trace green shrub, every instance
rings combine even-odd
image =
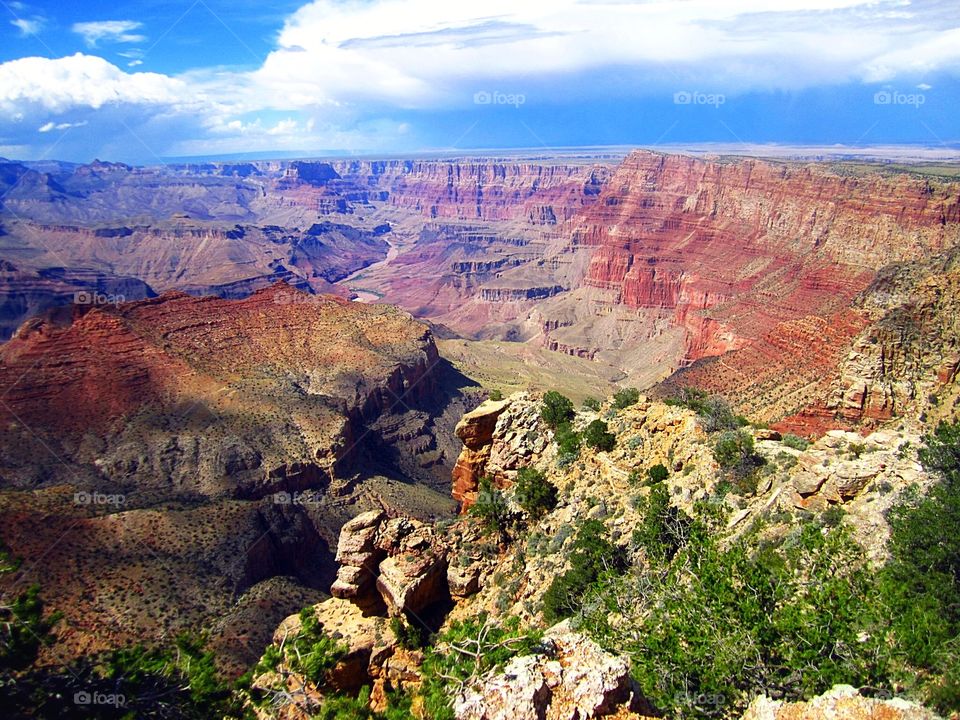
[[[626,556],[623,550],[610,541],[603,523],[597,520],[588,520],[579,525],[570,556],[570,569],[554,579],[543,597],[543,616],[551,624],[577,613],[583,602],[587,591],[602,575],[623,573],[627,565]]]
[[[53,629],[60,621],[62,614],[58,612],[48,613],[40,594],[40,586],[34,584],[8,601],[4,598],[0,605],[0,673],[27,668],[35,661],[42,646],[52,644],[55,639]],[[21,564],[20,559],[13,557],[4,543],[0,542],[0,577],[16,572]],[[3,676],[0,674],[0,685],[3,685]]]
[[[390,627],[400,646],[408,650],[416,650],[422,648],[426,644],[427,638],[427,634],[418,620],[407,618],[404,620],[394,615],[390,620]]]
[[[671,505],[669,491],[662,482],[652,487],[648,496],[640,501],[637,507],[642,516],[641,522],[633,531],[632,539],[635,546],[643,548],[649,561],[657,563],[670,560],[685,543],[690,528],[691,520],[686,514]]]
[[[722,430],[730,430],[745,426],[749,423],[744,417],[735,414],[726,400],[720,396],[710,395],[704,391],[693,388],[681,388],[675,396],[665,399],[665,403],[669,405],[685,407],[692,410],[698,414],[702,425],[707,432],[714,432]]]
[[[747,432],[730,430],[723,433],[714,444],[713,453],[715,459],[719,466],[724,469],[733,468],[742,463],[754,453],[754,441],[752,436]]]
[[[511,520],[508,503],[503,493],[493,482],[491,478],[485,476],[480,480],[476,502],[470,508],[469,513],[478,519],[488,532],[496,532],[502,536],[508,530]]]
[[[52,643],[54,639],[52,631],[62,616],[59,612],[47,613],[40,592],[40,585],[32,585],[26,591],[15,596],[10,604],[0,607],[0,671],[9,669],[20,670],[29,667],[36,659],[41,647]]]
[[[822,525],[829,528],[837,527],[841,522],[846,513],[839,505],[832,505],[820,514],[820,518],[819,518]]]
[[[613,408],[622,409],[634,405],[639,401],[640,393],[637,388],[630,387],[617,390],[613,397]]]
[[[938,474],[940,480],[925,497],[910,492],[888,515],[892,535],[888,546],[890,561],[882,570],[879,583],[881,600],[876,607],[887,609],[878,622],[889,627],[897,649],[908,664],[899,677],[901,681],[916,688],[922,698],[932,703],[944,714],[960,710],[960,604],[957,600],[960,596],[960,424],[941,424],[932,435],[925,438],[927,446],[919,451],[920,461],[929,472]]]
[[[554,439],[558,446],[558,463],[562,468],[570,464],[578,458],[580,450],[581,440],[580,435],[573,430],[570,422],[563,422],[554,430]]]
[[[597,450],[608,451],[612,450],[615,445],[616,439],[615,435],[609,431],[609,427],[605,421],[598,419],[591,422],[585,429],[583,435],[584,442],[589,446]]]
[[[742,497],[756,494],[759,482],[758,470],[766,464],[766,460],[754,452],[754,439],[749,433],[737,430],[729,430],[723,432],[715,442],[713,452],[715,459],[721,467],[723,474],[723,486],[734,491]]]
[[[591,396],[589,396],[584,399],[583,404],[584,407],[595,412],[600,410],[601,406],[600,400]]]
[[[787,433],[782,436],[781,442],[788,447],[802,451],[807,449],[810,444],[808,440],[792,433]]]
[[[555,391],[549,391],[544,394],[541,410],[541,417],[548,426],[555,429],[562,424],[571,420],[574,416],[574,406],[570,399]]]
[[[864,560],[856,544],[840,528],[823,535],[820,525],[808,524],[781,546],[755,546],[756,541],[739,540],[722,550],[713,531],[700,517],[689,525],[685,541],[672,558],[651,571],[601,579],[585,606],[580,625],[609,649],[630,656],[633,674],[646,697],[672,717],[738,717],[757,694],[764,693],[791,700],[808,697],[841,682],[862,685],[880,682],[871,659],[876,649],[858,642],[864,606],[871,601],[870,576],[862,570]],[[659,533],[650,532],[654,543]]]
[[[544,473],[532,467],[528,466],[522,468],[518,471],[514,491],[518,503],[533,519],[538,519],[555,508],[558,500],[558,490],[546,477]]]
[[[661,463],[659,463],[652,466],[648,467],[646,472],[647,478],[650,484],[655,484],[660,483],[668,479],[670,473],[669,472],[668,468]]]
[[[294,639],[285,645],[285,658],[288,665],[293,672],[301,673],[309,680],[319,687],[326,686],[327,675],[347,652],[349,648],[343,643],[335,640],[327,635],[317,619],[313,607],[306,607],[300,613],[301,629]]]
[[[492,389],[489,394],[489,400],[495,401],[499,401],[503,400],[503,392],[499,389]]]

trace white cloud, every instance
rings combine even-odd
[[[635,68],[638,79],[654,85],[698,84],[730,92],[754,89],[795,89],[818,84],[881,79],[900,72],[923,72],[953,65],[960,44],[949,31],[929,26],[944,8],[928,2],[918,8],[903,0],[782,0],[775,5],[766,0],[650,0],[643,2],[608,0],[491,0],[453,3],[437,0],[376,0],[372,2],[313,1],[289,18],[278,38],[278,47],[250,79],[256,88],[252,95],[280,107],[306,107],[375,101],[401,107],[429,107],[467,102],[474,89],[499,82],[536,83],[536,78],[589,72],[608,67]],[[591,91],[572,85],[570,92]]]
[[[20,32],[21,37],[26,37],[36,35],[41,31],[44,23],[44,19],[39,17],[31,18],[17,18],[10,21],[10,24],[17,28]]]
[[[74,33],[81,35],[89,47],[96,47],[97,43],[101,41],[116,43],[136,43],[146,41],[146,36],[133,32],[143,27],[142,22],[127,20],[111,20],[107,21],[95,21],[75,23],[71,28]]]
[[[21,107],[39,107],[51,112],[58,113],[76,107],[97,109],[107,105],[123,104],[180,105],[201,101],[180,80],[156,73],[126,73],[102,58],[78,53],[72,56],[56,59],[29,57],[0,64],[0,112],[11,114]]]
[[[470,107],[478,89],[525,93],[529,105],[545,101],[572,104],[599,98],[652,95],[667,97],[678,89],[734,94],[755,90],[787,90],[861,82],[900,82],[922,88],[937,72],[960,74],[960,29],[955,29],[951,0],[723,0],[314,0],[289,16],[263,66],[248,73],[221,67],[201,68],[175,77],[123,69],[88,53],[58,59],[24,58],[0,64],[0,132],[12,127],[11,118],[21,116],[23,131],[49,133],[71,123],[90,122],[89,133],[65,133],[65,144],[80,135],[108,138],[98,127],[150,126],[148,142],[163,155],[280,149],[397,147],[423,139],[406,110],[457,110]],[[141,42],[142,24],[130,19],[75,24],[72,28],[90,45]],[[143,63],[143,51],[128,45],[119,54],[130,69]],[[25,142],[16,131],[3,142]]]
[[[39,128],[38,127],[38,132],[45,133],[55,130],[61,131],[85,126],[89,123],[87,121],[75,122],[77,123],[65,122],[55,123],[51,121],[46,123]]]

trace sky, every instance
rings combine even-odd
[[[505,148],[681,145],[685,143],[851,145],[909,144],[960,148],[960,15],[957,0],[355,0],[119,0],[76,3],[0,0],[0,156],[25,160],[56,159],[85,162],[95,158],[145,164],[190,156],[389,154]]]

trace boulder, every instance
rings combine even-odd
[[[629,674],[629,664],[626,659],[609,654],[588,638],[571,630],[568,623],[564,622],[552,628],[544,635],[544,649],[542,653],[513,658],[501,671],[488,674],[474,687],[465,689],[454,700],[454,710],[457,720],[587,720],[616,714],[619,719],[641,718],[636,712],[643,704],[634,692]]]
[[[452,597],[463,599],[475,593],[479,590],[480,585],[481,565],[476,563],[464,566],[452,562],[447,569],[447,580],[450,593]]]
[[[391,615],[398,615],[404,612],[417,613],[437,601],[443,599],[447,591],[446,584],[446,559],[441,556],[429,552],[416,555],[400,555],[387,558],[380,565],[380,573],[376,581],[377,588],[386,603]]]
[[[380,561],[386,556],[386,552],[377,545],[381,528],[384,524],[385,515],[382,511],[374,510],[361,514],[347,522],[342,528],[338,542],[336,559],[341,565],[330,591],[333,597],[351,601],[364,612],[371,612],[382,608],[382,602],[374,587]]]
[[[776,701],[764,696],[756,697],[743,716],[741,720],[937,720],[938,716],[931,711],[915,703],[898,698],[879,699],[863,697],[856,689],[849,686],[839,685],[822,695],[805,702],[790,702]]]
[[[340,533],[337,549],[336,560],[339,564],[362,567],[374,557],[377,551],[376,538],[380,525],[384,518],[384,513],[379,510],[371,510],[355,517],[342,526]]]

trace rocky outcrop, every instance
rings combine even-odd
[[[412,614],[416,617],[433,604],[444,600],[448,593],[446,586],[447,550],[431,526],[404,518],[395,518],[388,521],[382,526],[377,544],[387,552],[387,558],[380,563],[376,586],[387,606],[388,612],[392,615]]]
[[[0,268],[0,342],[8,340],[26,319],[39,315],[55,307],[69,306],[74,303],[93,305],[134,301],[157,296],[152,288],[146,283],[136,278],[82,267],[69,268],[21,269],[13,263],[4,261]]]
[[[488,284],[480,289],[479,299],[488,302],[509,302],[544,299],[565,291],[561,285],[556,284],[538,287],[498,287],[494,284]]]
[[[572,718],[586,720],[614,715],[625,720],[642,716],[630,712],[644,705],[632,686],[627,659],[606,653],[596,643],[571,630],[566,622],[550,629],[544,636],[544,647],[540,654],[515,657],[501,670],[481,678],[475,687],[467,688],[454,700],[454,712],[457,720],[568,720]]]
[[[842,362],[825,409],[843,420],[859,423],[875,423],[910,412],[935,411],[929,399],[955,382],[960,364],[960,253],[955,251],[923,262],[891,266],[881,273],[857,301],[857,306],[876,320],[855,338],[849,353]]]
[[[498,418],[510,405],[510,400],[494,401],[488,400],[462,418],[456,426],[455,433],[464,445],[454,468],[452,483],[452,494],[465,511],[474,502],[479,482],[485,472],[491,449],[493,434]]]
[[[487,475],[500,487],[511,483],[519,467],[536,462],[549,446],[549,430],[540,417],[541,404],[539,396],[529,393],[516,393],[501,401],[487,401],[462,418],[455,432],[464,444],[453,473],[453,497],[461,503],[462,510],[466,511],[475,500],[480,479]]]
[[[762,696],[755,698],[741,720],[938,720],[938,715],[925,708],[902,698],[871,698],[862,696],[854,687],[839,685],[824,694],[805,702],[783,702]]]
[[[376,710],[384,710],[388,698],[387,693],[412,689],[419,681],[419,665],[422,661],[422,653],[406,650],[399,646],[386,618],[368,615],[346,600],[331,598],[316,605],[312,609],[322,630],[347,647],[346,653],[327,675],[326,694],[350,693],[355,695],[364,685],[371,688],[371,707]],[[298,674],[290,672],[288,667],[278,667],[286,676],[282,702],[280,717],[302,720],[314,717],[317,709],[322,705],[324,694]],[[274,644],[281,647],[298,633],[301,627],[300,616],[296,614],[285,619],[276,630],[273,639]],[[254,687],[268,693],[278,692],[279,672],[268,672],[254,679]],[[261,710],[259,717],[267,718],[276,716]]]
[[[447,550],[430,526],[407,518],[388,518],[380,511],[369,511],[354,518],[342,527],[336,558],[341,566],[331,590],[334,597],[350,601],[366,614],[385,610],[392,616],[411,614],[415,617],[427,608],[449,596],[447,584]]]
[[[383,511],[375,510],[363,513],[347,522],[341,529],[335,560],[340,566],[337,573],[337,578],[329,591],[334,597],[351,601],[363,611],[378,609],[382,604],[375,592],[375,585],[379,564],[386,554],[377,544],[377,534],[384,517]]]

